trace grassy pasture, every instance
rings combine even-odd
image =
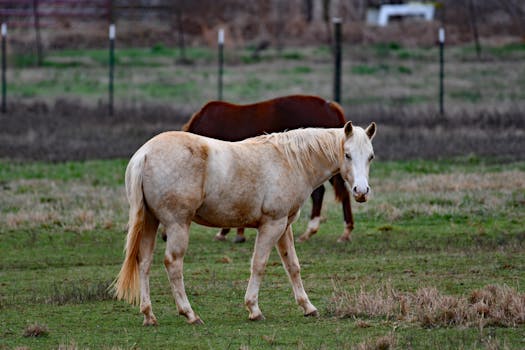
[[[193,225],[184,268],[187,292],[194,309],[204,320],[205,326],[189,326],[177,313],[162,265],[164,242],[158,240],[151,281],[153,307],[160,325],[154,328],[143,328],[138,308],[113,300],[105,290],[120,268],[127,212],[123,188],[124,160],[114,160],[58,163],[14,163],[6,160],[0,161],[0,349],[172,348],[221,349],[373,349],[377,348],[516,349],[525,347],[524,312],[508,326],[490,324],[481,319],[474,325],[442,325],[364,312],[351,316],[340,311],[347,305],[339,305],[341,293],[349,296],[348,303],[364,292],[371,296],[387,287],[405,293],[415,293],[425,287],[434,287],[444,295],[467,298],[486,285],[506,285],[524,298],[525,274],[524,247],[525,163],[521,161],[504,164],[476,158],[460,158],[452,160],[377,162],[371,168],[371,185],[375,193],[367,204],[353,206],[356,224],[352,242],[340,245],[335,242],[342,230],[342,214],[329,189],[324,209],[326,220],[319,233],[308,242],[296,245],[306,290],[321,314],[319,318],[304,318],[293,300],[291,288],[276,252],[272,252],[260,294],[260,305],[267,320],[255,323],[248,321],[243,302],[255,232],[247,231],[249,242],[243,245],[212,241],[215,230]],[[305,229],[310,206],[308,202],[293,229],[297,235]]]
[[[348,107],[372,105],[401,106],[436,106],[438,93],[438,48],[413,48],[391,43],[371,45],[345,45],[343,54],[342,105]],[[194,110],[206,101],[217,98],[216,50],[194,47],[186,50],[186,56],[193,64],[178,64],[178,50],[157,44],[147,48],[116,48],[115,104],[162,103],[189,106]],[[308,93],[329,98],[332,94],[333,61],[330,47],[287,48],[282,51],[269,49],[254,57],[250,49],[226,50],[226,61],[224,77],[224,99],[240,103],[248,103],[287,94]],[[445,102],[448,108],[482,108],[520,103],[525,99],[524,65],[525,47],[522,43],[498,46],[485,45],[482,58],[478,60],[472,46],[447,47],[446,56]],[[34,57],[14,53],[9,59],[8,82],[8,96],[23,100],[37,99],[51,101],[58,97],[75,98],[92,105],[107,100],[108,65],[108,52],[104,49],[48,51],[42,67],[34,67]]]

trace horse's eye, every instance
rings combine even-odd
[[[351,154],[345,153],[345,158],[349,160],[351,160],[352,159],[350,155]]]
[[[373,153],[371,156],[370,154],[369,161],[372,161],[374,158],[375,157]]]

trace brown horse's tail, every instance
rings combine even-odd
[[[344,180],[340,174],[336,174],[331,178],[331,182],[334,188],[336,200],[340,202],[346,199],[349,195],[349,193],[345,185],[345,181]]]
[[[124,299],[132,304],[137,304],[140,298],[140,279],[138,265],[138,259],[140,244],[145,225],[145,205],[142,185],[144,164],[146,158],[144,154],[136,154],[131,160],[126,170],[126,189],[128,200],[130,206],[127,239],[125,249],[125,259],[117,278],[113,284],[115,295],[119,300]]]
[[[329,103],[331,108],[332,107],[335,110],[338,115],[340,116],[342,124],[341,127],[344,126],[345,122],[345,116],[344,111],[341,105],[338,103],[334,101],[330,101]]]
[[[188,121],[182,126],[181,131],[189,131],[193,121],[197,114],[201,113],[199,112],[195,112]]]

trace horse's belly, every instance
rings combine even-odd
[[[205,203],[197,210],[193,219],[196,223],[213,227],[257,227],[261,218],[261,211],[257,209],[253,202],[241,203],[222,203],[218,205],[209,205]]]

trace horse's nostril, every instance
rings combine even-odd
[[[367,195],[370,191],[370,187],[367,186],[366,193]]]
[[[357,193],[357,186],[354,186],[352,190],[353,190],[354,193]]]

